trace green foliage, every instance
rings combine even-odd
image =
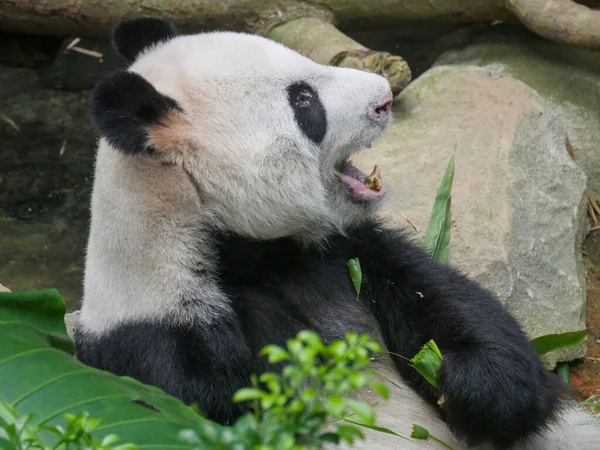
[[[440,388],[438,381],[438,375],[442,362],[442,355],[434,340],[429,340],[422,348],[417,355],[414,356],[411,360],[411,366],[416,370],[431,384],[438,389]]]
[[[289,340],[285,349],[274,345],[268,346],[262,351],[270,363],[286,363],[281,373],[266,373],[252,379],[251,387],[241,389],[234,396],[235,402],[248,402],[253,412],[243,417],[230,429],[215,432],[211,430],[185,431],[184,436],[188,442],[204,442],[212,449],[238,449],[284,450],[319,449],[326,443],[352,442],[363,437],[362,431],[353,425],[365,426],[385,432],[395,433],[375,426],[375,416],[371,406],[347,397],[352,391],[370,387],[387,399],[388,392],[385,386],[375,381],[374,372],[367,370],[371,354],[381,352],[380,344],[366,336],[348,333],[344,339],[326,346],[316,333],[302,330],[294,339]],[[355,415],[358,420],[346,419],[347,414]],[[329,425],[330,431],[324,431]]]
[[[349,260],[347,264],[349,271],[351,279],[357,294],[357,298],[359,298],[362,281],[362,271],[360,265],[359,258],[356,258]]]
[[[381,352],[380,344],[365,335],[349,334],[344,339],[327,345],[313,332],[303,331],[284,348],[269,346],[262,351],[271,364],[285,364],[282,373],[267,373],[253,378],[250,386],[235,393],[235,402],[250,402],[252,412],[242,417],[232,427],[222,427],[199,416],[195,410],[161,391],[126,377],[120,377],[84,366],[73,357],[74,347],[67,334],[64,323],[65,303],[56,290],[19,293],[0,293],[0,447],[7,450],[132,450],[136,448],[185,449],[222,449],[251,450],[320,449],[324,443],[352,442],[363,437],[360,426],[400,436],[389,430],[376,426],[374,413],[370,405],[348,398],[352,391],[369,387],[384,397],[388,395],[387,387],[375,381],[374,372],[367,369],[373,353]],[[118,445],[118,441],[136,443]]]
[[[441,264],[448,264],[451,228],[451,193],[455,170],[454,157],[453,155],[449,162],[443,178],[438,190],[428,225],[425,241],[425,247],[435,261]]]
[[[4,450],[73,450],[77,449],[94,450],[138,450],[134,444],[120,444],[116,445],[120,438],[113,434],[107,435],[100,441],[95,440],[91,434],[99,425],[100,420],[88,418],[88,413],[81,413],[77,415],[65,414],[66,427],[59,425],[50,426],[38,425],[29,425],[33,415],[22,416],[14,422],[9,424],[0,422],[0,447]],[[45,444],[39,436],[45,431],[58,437],[56,444],[50,445]]]
[[[555,334],[550,334],[538,337],[531,340],[538,354],[542,355],[555,350],[572,346],[577,344],[584,340],[589,333],[589,329],[586,329],[578,331]]]

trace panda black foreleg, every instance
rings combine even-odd
[[[128,376],[146,384],[155,386],[189,404],[196,403],[202,413],[212,420],[222,424],[230,424],[246,411],[245,406],[232,403],[233,394],[239,389],[249,385],[249,376],[257,362],[245,339],[238,319],[233,315],[208,326],[147,322],[117,326],[101,337],[96,337],[79,329],[76,334],[77,358],[84,364],[122,376]]]
[[[388,350],[409,357],[414,356],[429,339],[434,339],[442,351],[443,361],[440,377],[440,392],[433,389],[402,358],[394,358],[398,371],[429,401],[443,397],[442,414],[454,432],[472,444],[488,441],[503,449],[517,441],[539,431],[554,418],[564,390],[557,377],[546,371],[534,348],[518,324],[486,290],[449,267],[434,263],[428,254],[412,244],[401,235],[388,230],[362,230],[355,238],[360,247],[361,264],[366,281],[363,298],[376,318]]]

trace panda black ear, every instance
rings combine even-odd
[[[114,29],[112,35],[113,44],[119,53],[123,56],[130,62],[134,61],[137,56],[145,49],[159,42],[163,42],[171,39],[177,36],[177,31],[171,23],[158,19],[144,18],[139,19],[129,20],[119,23]]]
[[[150,143],[150,130],[152,126],[161,124],[173,113],[183,112],[181,108],[174,99],[157,91],[152,84],[139,74],[124,70],[120,70],[95,85],[90,98],[92,116],[100,133],[113,147],[122,152],[128,154],[152,153],[156,150]]]

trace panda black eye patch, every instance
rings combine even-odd
[[[296,123],[308,139],[318,145],[322,142],[325,136],[327,128],[327,121],[325,109],[317,92],[311,86],[304,82],[297,82],[287,87],[289,104],[294,112]]]

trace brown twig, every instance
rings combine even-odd
[[[90,56],[95,57],[99,59],[103,58],[103,54],[99,52],[75,46],[74,46],[69,50],[73,51]]]
[[[420,231],[409,218],[404,215],[405,214],[400,213],[401,217],[402,217],[409,223],[416,232],[418,232]]]
[[[20,127],[10,118],[1,113],[0,114],[0,118],[10,125],[11,127],[12,128],[18,132],[20,132]]]
[[[67,146],[67,138],[65,138],[62,143],[59,153],[59,159],[62,159],[66,150]]]

